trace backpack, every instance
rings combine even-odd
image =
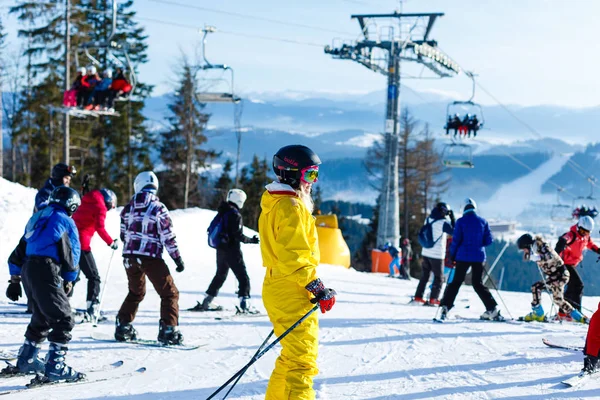
[[[215,248],[215,249],[221,245],[229,243],[229,238],[226,232],[224,232],[224,227],[227,222],[227,218],[226,217],[229,211],[222,214],[218,213],[211,222],[207,230],[208,238],[208,244],[211,248]]]
[[[420,244],[423,248],[431,248],[435,246],[437,242],[441,239],[441,235],[437,240],[433,241],[433,234],[432,227],[433,223],[438,220],[431,221],[430,218],[427,218],[425,223],[420,229],[418,235],[418,240]]]

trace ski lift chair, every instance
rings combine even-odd
[[[442,153],[442,162],[444,166],[451,168],[474,168],[473,160],[472,155],[472,149],[469,145],[461,143],[452,142],[444,146]]]

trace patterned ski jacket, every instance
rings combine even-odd
[[[153,258],[161,258],[164,246],[173,260],[177,260],[180,256],[172,223],[169,213],[165,205],[159,201],[158,197],[152,193],[143,191],[135,194],[129,203],[124,208],[121,213],[120,236],[123,243],[123,256],[145,256]]]
[[[534,239],[534,243],[532,247],[532,253],[538,256],[535,260],[533,256],[531,259],[535,261],[544,273],[549,276],[558,276],[568,274],[563,261],[557,252],[546,242],[545,242],[541,236],[536,236]]]

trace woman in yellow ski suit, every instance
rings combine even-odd
[[[275,335],[279,336],[314,307],[310,301],[313,296],[318,299],[322,312],[329,311],[335,302],[335,291],[326,288],[316,274],[316,268],[319,262],[319,252],[317,234],[310,199],[310,188],[317,178],[320,161],[317,155],[305,146],[293,145],[280,149],[273,159],[273,167],[280,180],[267,185],[261,200],[262,211],[259,220],[259,230],[263,263],[266,269],[262,295],[264,304],[274,328]],[[316,397],[312,388],[313,378],[318,372],[316,363],[318,346],[318,317],[313,313],[281,341],[282,349],[269,382],[265,399],[270,400],[292,399],[297,400],[311,400]]]

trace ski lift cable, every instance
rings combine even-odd
[[[287,26],[290,26],[331,33],[341,34],[354,37],[357,34],[320,27],[312,25],[309,25],[275,19],[268,18],[255,15],[246,14],[212,8],[189,4],[181,3],[175,1],[165,0],[148,0],[151,2],[168,5],[175,6],[207,12],[237,17],[239,18],[250,19],[256,21],[260,21]]]

